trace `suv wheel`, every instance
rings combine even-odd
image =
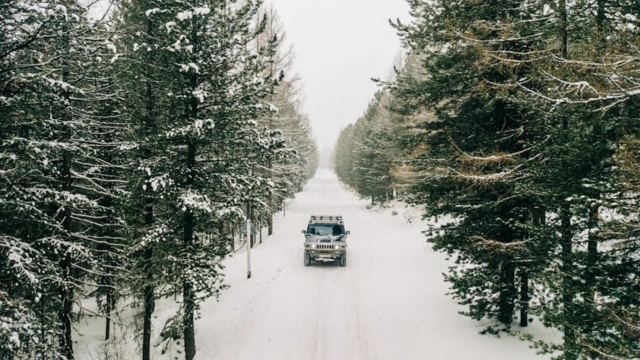
[[[340,258],[340,266],[345,267],[347,263],[347,253],[345,252]]]
[[[311,263],[311,259],[308,251],[305,250],[304,255],[304,264],[305,266],[309,266]]]

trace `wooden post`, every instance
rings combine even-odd
[[[251,221],[249,218],[246,223],[248,224],[246,225],[247,231],[247,250],[246,248],[247,256],[247,278],[250,279],[251,277],[251,259],[250,255],[251,243],[251,239],[250,235],[251,231]]]

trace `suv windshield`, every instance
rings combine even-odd
[[[344,235],[344,226],[335,224],[313,224],[308,226],[307,230],[307,234],[312,235],[318,235],[322,236],[333,235]]]

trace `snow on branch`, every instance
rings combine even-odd
[[[195,119],[193,123],[167,131],[165,135],[168,138],[172,138],[194,134],[199,136],[203,134],[203,130],[210,130],[214,128],[216,123],[211,119]]]
[[[532,51],[524,53],[520,53],[511,51],[501,50],[495,51],[488,51],[487,54],[496,60],[503,62],[508,62],[516,64],[521,64],[534,62],[539,61],[547,57],[546,51]],[[517,59],[507,58],[496,54],[511,55],[528,55],[541,54],[545,54],[544,56],[540,56],[532,58],[521,59]]]
[[[514,173],[518,169],[523,165],[519,165],[504,172],[496,173],[479,175],[465,174],[452,169],[452,172],[458,177],[465,179],[476,181],[498,181]]]
[[[507,242],[502,242],[495,240],[487,239],[478,235],[469,237],[470,240],[475,240],[477,244],[479,244],[496,247],[509,248],[517,247],[525,245],[530,240],[526,240]]]
[[[563,58],[556,56],[558,55],[551,54],[551,57],[555,60],[564,64],[577,65],[583,67],[590,67],[613,68],[611,69],[619,68],[632,63],[640,60],[636,57],[625,57],[624,59],[620,60],[610,63],[605,63],[590,61],[576,60]]]
[[[181,207],[182,211],[187,211],[187,209],[194,209],[202,211],[209,213],[213,212],[211,200],[205,195],[201,195],[194,192],[190,190],[184,191],[184,193],[180,195],[179,200]]]
[[[463,155],[462,159],[469,161],[476,161],[488,163],[505,161],[510,162],[514,162],[514,157],[529,151],[534,147],[530,147],[517,152],[511,153],[499,153],[499,154],[482,157],[470,155],[458,147],[450,137],[449,140],[452,146]],[[523,128],[520,128],[521,134],[523,130],[524,132]]]
[[[0,236],[0,248],[4,248],[7,253],[7,265],[11,268],[20,276],[27,278],[31,284],[35,284],[39,282],[37,277],[29,268],[33,261],[32,257],[28,254],[33,250],[29,244],[23,242],[19,239],[14,237],[3,235],[5,236]]]
[[[525,36],[521,36],[512,38],[490,39],[485,39],[481,40],[467,36],[460,32],[456,31],[453,33],[462,39],[474,43],[497,44],[507,42],[523,41],[524,40],[531,41],[543,37],[544,33],[536,33],[531,35]]]

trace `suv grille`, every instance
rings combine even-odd
[[[334,245],[328,245],[318,244],[316,248],[321,250],[334,249]]]

